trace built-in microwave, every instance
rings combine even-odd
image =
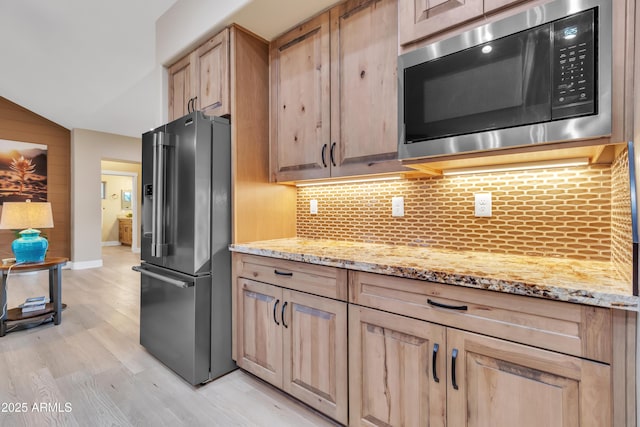
[[[599,138],[611,135],[612,0],[556,0],[403,54],[398,60],[399,159],[406,159],[447,155],[569,140]]]

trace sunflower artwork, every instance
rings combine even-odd
[[[6,201],[24,201],[28,199],[35,202],[47,201],[47,146],[45,145],[0,139],[0,205]]]

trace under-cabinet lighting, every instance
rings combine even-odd
[[[385,176],[383,177],[367,178],[357,179],[353,179],[330,181],[320,181],[312,182],[296,183],[296,187],[318,186],[322,185],[345,184],[358,183],[379,181],[396,180],[402,179],[402,176]]]
[[[540,161],[532,162],[512,163],[500,165],[492,165],[473,167],[463,168],[447,169],[443,170],[443,175],[457,175],[483,173],[502,172],[509,171],[538,169],[555,168],[581,166],[589,165],[589,158],[584,158],[576,158],[556,160]]]

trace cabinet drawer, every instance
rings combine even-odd
[[[461,329],[607,363],[611,363],[611,335],[612,321],[609,309],[500,293],[488,291],[360,272],[350,272],[349,302]],[[446,308],[435,304],[452,307]]]
[[[234,259],[235,273],[238,277],[242,277],[309,293],[339,300],[347,301],[347,274],[346,270],[331,267],[321,266],[300,262],[284,260],[261,256],[257,256],[234,253]]]

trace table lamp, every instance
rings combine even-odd
[[[2,211],[0,219],[0,229],[12,229],[16,230],[21,229],[19,238],[13,241],[12,248],[17,263],[43,262],[48,245],[47,240],[43,237],[39,236],[40,230],[33,228],[51,228],[54,226],[50,202],[32,202],[28,200],[25,202],[5,202],[2,207]]]

